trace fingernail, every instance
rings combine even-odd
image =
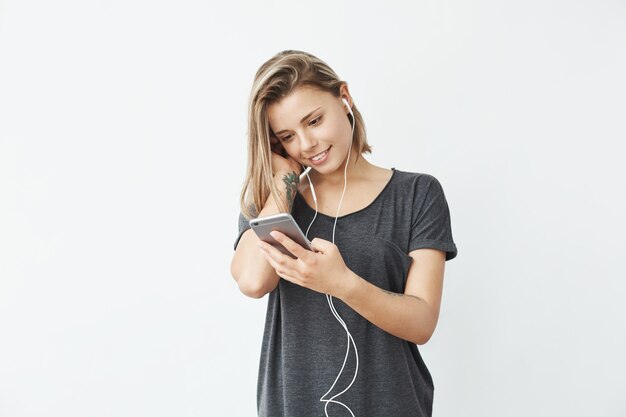
[[[274,238],[276,239],[278,236],[278,232],[274,231],[270,232],[270,235]]]

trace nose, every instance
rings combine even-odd
[[[308,136],[303,133],[299,135],[300,139],[301,147],[302,151],[306,152],[307,153],[316,147],[318,142],[310,135]]]

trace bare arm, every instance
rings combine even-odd
[[[409,270],[405,293],[395,293],[384,290],[367,281],[350,271],[354,284],[348,294],[340,298],[365,318],[382,329],[400,338],[422,345],[430,339],[434,332],[438,320],[441,302],[445,262],[445,252],[434,249],[418,249],[409,254],[415,259]]]
[[[259,239],[253,230],[249,229],[244,232],[239,241],[231,262],[231,274],[237,283],[241,292],[247,296],[254,298],[260,298],[273,290],[277,286],[280,279],[275,270],[258,249],[257,243]],[[275,174],[274,181],[285,198],[288,207],[292,207],[299,180],[298,174],[293,172],[280,171]],[[259,213],[259,217],[280,213],[279,206],[271,194],[263,208]]]
[[[404,293],[395,293],[379,287],[359,276],[346,265],[337,246],[332,242],[319,238],[314,238],[311,242],[316,250],[308,251],[285,235],[279,232],[272,232],[273,237],[295,256],[296,261],[265,242],[260,242],[259,249],[282,278],[300,286],[341,299],[356,312],[381,329],[399,338],[419,344],[425,344],[433,335],[438,320],[442,296],[446,251],[434,248],[421,248],[410,251],[409,256],[414,259],[409,268],[405,285]]]

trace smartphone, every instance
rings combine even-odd
[[[279,214],[255,218],[249,221],[250,226],[260,239],[270,244],[275,247],[283,253],[295,259],[296,257],[270,235],[271,231],[276,230],[284,234],[305,248],[309,250],[313,251],[312,245],[293,218],[290,213],[279,213]]]

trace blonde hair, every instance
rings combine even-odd
[[[309,53],[295,50],[285,50],[278,53],[260,66],[256,73],[250,95],[248,107],[248,158],[246,178],[240,196],[241,211],[247,220],[257,216],[271,194],[280,205],[281,212],[289,212],[289,207],[285,206],[283,198],[279,198],[282,194],[274,182],[271,164],[271,156],[270,131],[267,110],[270,105],[279,101],[301,86],[311,87],[330,93],[336,97],[340,97],[340,88],[345,82],[323,61]],[[353,150],[357,151],[357,159],[361,153],[371,153],[371,147],[367,142],[364,122],[359,111],[353,101],[354,127]]]

